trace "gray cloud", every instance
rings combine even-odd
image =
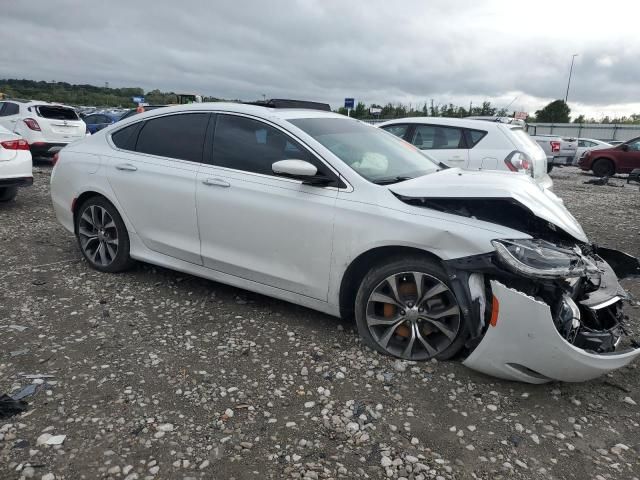
[[[33,0],[3,4],[0,37],[0,76],[88,83],[188,91],[228,98],[293,97],[328,101],[337,107],[347,95],[369,103],[391,101],[425,102],[430,99],[461,104],[486,99],[505,104],[518,95],[514,106],[532,110],[551,99],[564,97],[571,53],[578,53],[570,99],[590,111],[604,106],[636,102],[640,65],[637,60],[640,43],[633,22],[640,10],[633,2],[609,2],[604,13],[600,2],[484,2],[457,0],[436,3],[413,0],[391,2],[378,0],[341,2],[337,0],[259,1],[229,0],[164,2],[150,0],[95,2]]]

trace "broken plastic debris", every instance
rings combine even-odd
[[[50,378],[54,378],[55,376],[51,374],[24,374],[20,375],[24,378],[29,379],[39,379]]]
[[[15,415],[21,413],[27,409],[27,403],[21,400],[17,400],[5,394],[0,395],[0,418],[7,418]]]
[[[30,384],[17,393],[11,396],[15,400],[20,400],[25,397],[33,395],[36,391],[37,387],[38,386],[34,384]]]
[[[16,331],[21,332],[27,329],[27,328],[28,327],[19,325],[13,324],[8,326],[9,329],[12,329]]]

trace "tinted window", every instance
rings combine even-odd
[[[36,107],[38,114],[42,117],[50,119],[61,120],[79,120],[77,113],[73,109],[64,107],[56,106],[46,106],[43,105]]]
[[[202,154],[209,113],[191,113],[166,116],[147,120],[141,130],[136,146],[136,151],[149,154],[197,162],[202,161]]]
[[[4,104],[4,108],[0,108],[0,116],[4,116],[15,115],[19,113],[19,107],[17,104],[9,102],[5,102]]]
[[[278,130],[261,122],[244,117],[229,115],[219,115],[216,126],[214,142],[213,163],[219,166],[257,173],[273,175],[272,164],[277,161],[287,159],[299,159],[311,162],[322,172],[323,168],[312,158],[310,154],[294,141]]]
[[[113,133],[111,136],[113,143],[119,148],[126,150],[135,150],[136,141],[141,127],[142,127],[142,122],[140,122],[130,125]]]
[[[636,140],[636,141],[629,143],[629,151],[640,151],[640,140]]]
[[[390,125],[382,127],[384,130],[389,132],[401,138],[403,138],[406,133],[408,126],[407,124],[398,124],[394,125]]]
[[[486,131],[474,130],[467,130],[469,136],[471,148],[473,148],[487,133]]]
[[[97,119],[98,119],[98,116],[96,115],[92,115],[85,117],[84,120],[86,124],[94,124],[99,123]]]
[[[459,128],[426,125],[416,125],[412,140],[411,142],[420,149],[452,149],[465,148],[462,132]]]

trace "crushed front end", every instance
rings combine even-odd
[[[623,304],[629,296],[618,283],[618,278],[631,275],[640,275],[640,261],[621,252],[585,244],[528,239],[524,240],[497,240],[493,242],[495,252],[445,262],[452,284],[473,332],[467,346],[471,352],[464,362],[466,366],[484,373],[506,379],[537,383],[555,380],[576,382],[588,380],[626,365],[640,355],[640,345],[626,336]]]

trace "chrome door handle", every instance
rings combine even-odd
[[[137,167],[131,164],[120,164],[116,165],[116,167],[117,170],[126,171],[137,171]]]
[[[210,186],[216,186],[223,187],[225,188],[230,187],[230,183],[220,178],[208,178],[204,180],[201,182],[205,185]]]

